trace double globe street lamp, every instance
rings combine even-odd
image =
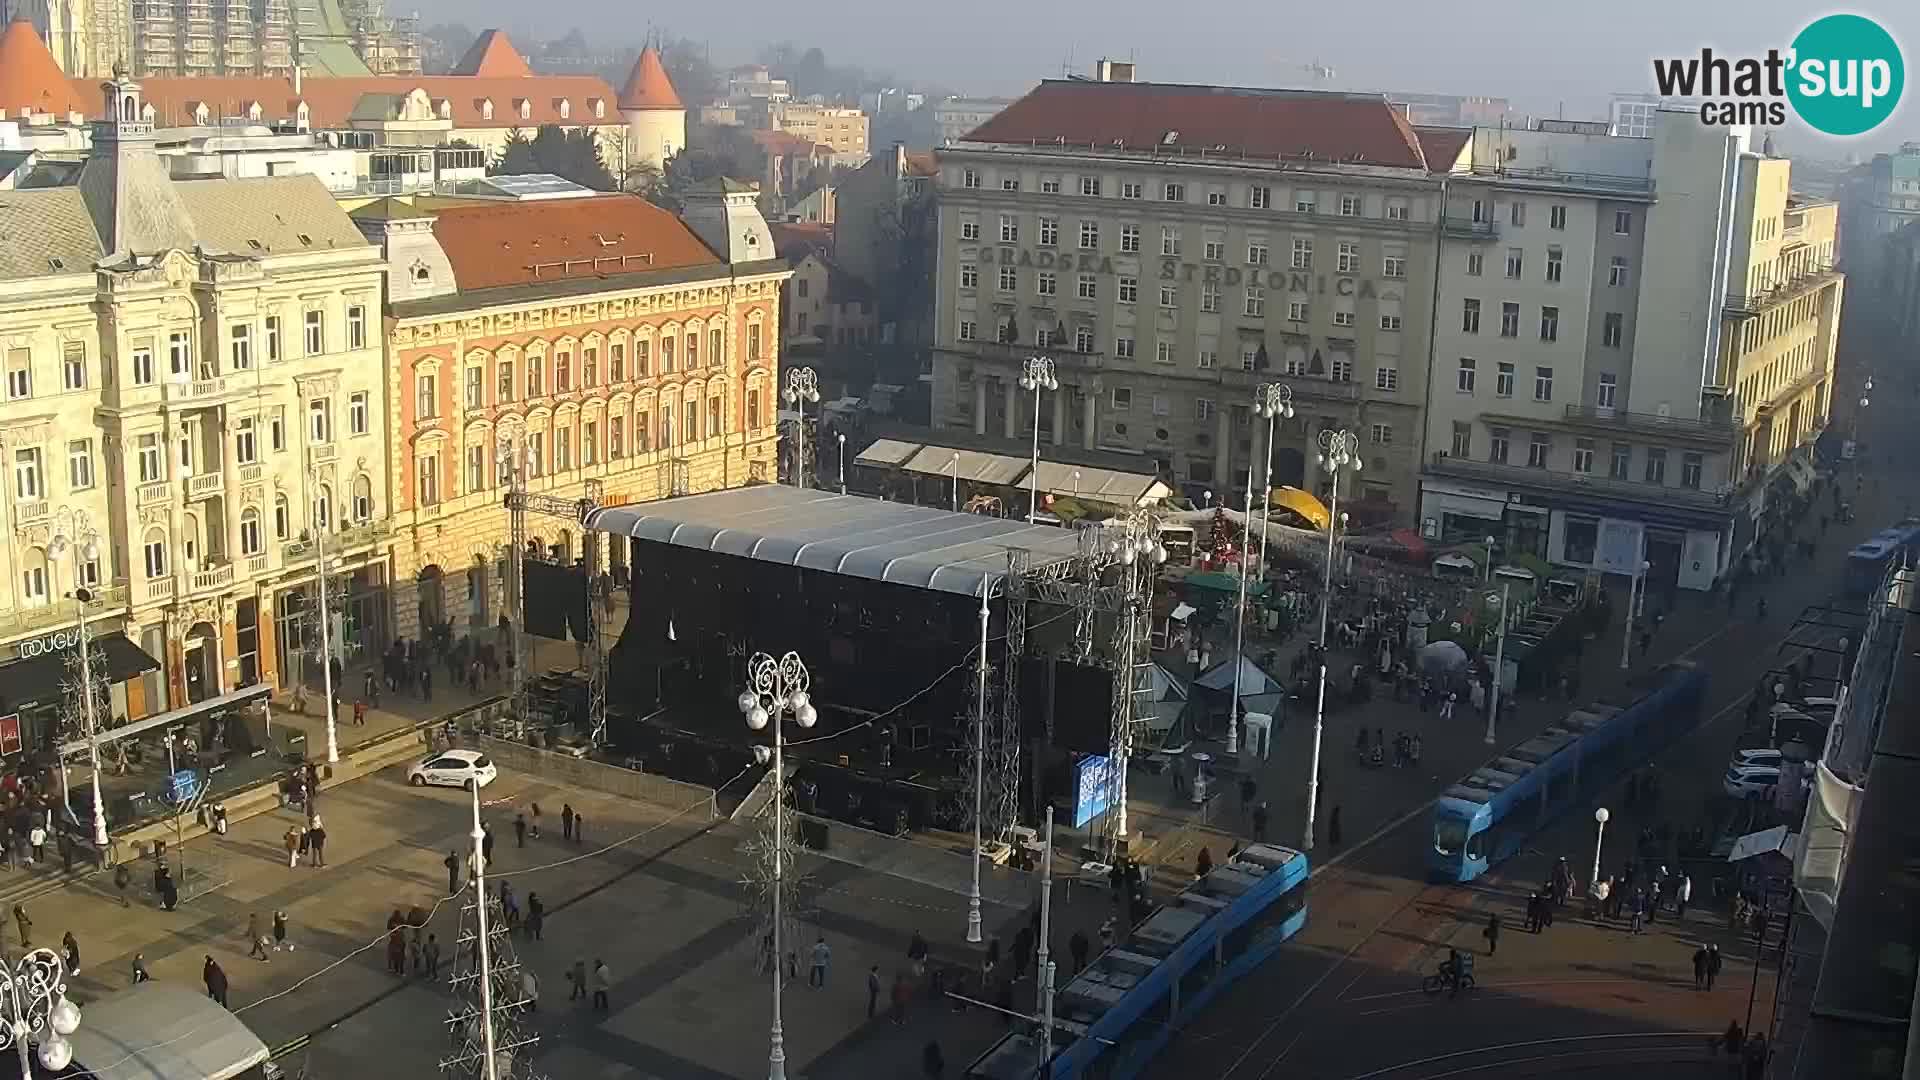
[[[798,416],[796,442],[795,487],[805,488],[806,448],[805,407],[808,402],[816,403],[820,401],[817,374],[811,367],[799,367],[787,371],[782,397],[785,401],[796,409]]]
[[[33,1077],[31,1046],[37,1040],[41,1065],[54,1074],[61,1074],[72,1064],[73,1048],[67,1037],[81,1025],[81,1011],[66,997],[64,959],[52,949],[42,948],[30,950],[16,962],[0,966],[0,1012],[0,1052],[10,1046],[18,1053],[20,1077]]]
[[[1293,392],[1289,385],[1268,382],[1256,388],[1253,407],[1255,415],[1268,421],[1263,482],[1263,500],[1261,545],[1257,572],[1263,577],[1265,553],[1269,535],[1272,503],[1272,485],[1273,445],[1278,421],[1292,418],[1296,414],[1292,404]]]
[[[106,858],[109,840],[102,793],[98,735],[98,710],[103,702],[98,701],[92,668],[92,646],[87,633],[87,606],[94,597],[86,585],[87,567],[97,566],[101,553],[99,537],[87,512],[63,509],[57,514],[50,550],[55,560],[72,555],[73,591],[78,628],[77,652],[79,657],[81,710],[88,746],[91,772],[93,841],[102,858]]]
[[[809,696],[810,674],[798,654],[790,651],[777,661],[766,653],[755,653],[748,662],[749,689],[739,695],[737,703],[750,729],[760,731],[772,726],[772,749],[760,744],[753,747],[756,762],[772,765],[774,818],[772,913],[773,993],[768,1080],[785,1080],[785,1056],[781,1007],[783,977],[782,912],[782,888],[787,851],[785,837],[785,781],[783,761],[783,719],[789,716],[803,729],[812,728],[819,718]]]

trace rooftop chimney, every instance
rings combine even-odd
[[[1095,63],[1095,80],[1101,82],[1130,83],[1135,82],[1135,64],[1131,61],[1122,61],[1103,58]]]

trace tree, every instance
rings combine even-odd
[[[683,38],[664,41],[660,47],[662,63],[678,95],[684,103],[692,107],[713,101],[721,95],[721,80],[709,61],[706,48],[699,43]],[[625,78],[624,69],[620,77]]]
[[[532,146],[522,129],[515,127],[509,131],[499,155],[491,165],[489,172],[498,175],[522,175],[540,171]]]

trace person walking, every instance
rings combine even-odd
[[[265,962],[270,959],[267,948],[267,939],[263,931],[257,912],[250,912],[247,920],[246,935],[249,946],[248,957]]]
[[[1252,823],[1255,842],[1265,843],[1266,832],[1269,816],[1268,803],[1263,800],[1255,806],[1252,812]]]
[[[1711,991],[1722,966],[1722,958],[1716,943],[1708,946],[1708,955],[1706,975],[1706,989]]]
[[[409,967],[412,975],[417,976],[422,975],[424,968],[424,945],[420,929],[415,927],[410,937],[408,948]]]
[[[573,839],[575,846],[580,846],[584,841],[584,815],[576,810],[574,817]]]
[[[132,984],[136,985],[150,980],[151,976],[146,967],[143,953],[136,953],[131,964],[131,976]]]
[[[1457,692],[1449,691],[1441,704],[1439,712],[1439,720],[1448,721],[1452,719],[1457,698]]]
[[[525,924],[529,938],[535,941],[543,940],[545,906],[537,892],[530,892],[527,898]]]
[[[406,939],[404,926],[395,926],[389,933],[387,948],[388,969],[390,973],[404,977],[406,973]]]
[[[1210,874],[1214,866],[1212,856],[1209,848],[1203,846],[1200,850],[1196,859],[1195,872],[1195,878],[1204,878]]]
[[[1337,849],[1342,842],[1342,807],[1337,803],[1332,809],[1329,817],[1328,830],[1328,841],[1330,846]]]
[[[1493,913],[1489,915],[1487,924],[1483,930],[1483,935],[1486,939],[1488,944],[1490,957],[1497,954],[1497,946],[1502,927],[1499,913]]]
[[[1609,880],[1603,877],[1594,881],[1589,889],[1590,907],[1590,915],[1598,921],[1604,921],[1607,915],[1609,898],[1611,893],[1611,886]]]
[[[895,972],[890,993],[891,1001],[890,1017],[895,1025],[904,1025],[910,998],[910,989],[904,972]]]
[[[878,1002],[882,987],[879,964],[872,964],[866,977],[867,997],[866,1017],[870,1020],[875,1016]]]
[[[825,941],[824,936],[819,936],[811,949],[811,961],[809,979],[809,986],[816,989],[824,989],[831,953],[830,947]]]
[[[1073,966],[1071,974],[1076,975],[1086,967],[1090,946],[1090,942],[1083,930],[1077,928],[1069,940],[1069,952]]]
[[[529,826],[530,836],[537,841],[541,835],[541,807],[536,801],[530,804],[530,819]]]
[[[609,1009],[609,1000],[608,995],[611,984],[610,971],[604,960],[597,957],[592,975],[593,987],[592,1005],[595,1010],[606,1013]]]
[[[491,831],[490,824],[482,824],[482,858],[486,864],[492,865],[492,853],[494,845],[494,837]]]
[[[80,951],[75,935],[69,930],[63,934],[62,949],[66,971],[69,976],[77,976],[80,971]]]
[[[315,815],[310,821],[309,840],[310,866],[317,868],[325,868],[324,847],[327,835],[319,817]]]
[[[288,919],[284,910],[276,910],[273,917],[274,951],[292,951],[294,947],[292,943],[288,941]]]
[[[1682,871],[1674,891],[1676,920],[1684,920],[1685,913],[1691,897],[1691,880],[1689,875]]]
[[[450,850],[443,863],[447,872],[447,895],[451,896],[459,894],[460,886],[458,874],[460,862],[457,852]]]
[[[516,848],[525,848],[527,836],[528,825],[524,812],[516,815],[513,823],[516,837]]]
[[[426,967],[426,974],[429,979],[436,979],[441,952],[441,947],[437,940],[437,935],[429,933],[422,948],[423,956]]]
[[[1702,944],[1693,954],[1694,986],[1695,990],[1703,990],[1707,988],[1707,971],[1710,960],[1709,950]]]
[[[13,909],[13,915],[19,931],[20,944],[23,949],[31,949],[30,932],[33,924],[23,904],[16,904]]]
[[[211,956],[207,955],[204,959],[203,972],[203,980],[207,988],[208,997],[224,1007],[228,1007],[228,980],[225,972],[214,960]]]
[[[929,1080],[942,1080],[944,1074],[945,1062],[943,1053],[937,1041],[930,1041],[925,1044],[922,1053],[922,1071]]]
[[[520,970],[521,993],[530,1013],[537,1013],[538,1009],[539,987],[538,980],[530,968],[522,966]]]
[[[1642,925],[1645,914],[1647,896],[1644,889],[1636,887],[1631,898],[1630,933],[1639,934],[1642,930]]]
[[[283,842],[287,853],[288,867],[295,868],[298,864],[298,855],[303,843],[303,834],[301,828],[297,825],[290,825],[283,837]]]
[[[120,904],[123,908],[130,907],[130,902],[126,894],[127,888],[131,880],[131,873],[126,864],[122,863],[115,867],[113,881]]]
[[[563,840],[569,842],[573,840],[575,812],[569,803],[564,803],[561,815],[563,830]]]
[[[571,988],[569,1001],[585,999],[589,996],[586,967],[584,959],[576,958],[568,974],[568,978]]]

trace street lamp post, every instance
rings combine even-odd
[[[785,1080],[785,1054],[781,1012],[783,978],[781,908],[785,860],[785,779],[783,769],[783,719],[789,715],[803,730],[814,726],[818,715],[809,698],[810,675],[798,654],[790,651],[777,661],[766,653],[755,653],[748,662],[749,688],[736,699],[750,729],[757,731],[772,726],[773,813],[774,821],[772,916],[773,962],[773,998],[768,1080]],[[755,745],[755,758],[765,764],[769,753],[765,746]]]
[[[1595,851],[1590,884],[1600,880],[1602,847],[1605,827],[1610,817],[1608,809],[1604,807],[1595,809],[1594,818],[1597,827]]]
[[[1509,621],[1509,585],[1504,579],[1498,602],[1497,615],[1499,623],[1495,662],[1487,716],[1487,725],[1484,739],[1485,745],[1494,745],[1496,741],[1496,727],[1504,669],[1504,647]]]
[[[1250,569],[1249,558],[1252,544],[1254,463],[1251,459],[1248,465],[1244,507],[1242,545],[1235,613],[1235,638],[1233,683],[1226,750],[1227,755],[1237,755],[1239,751],[1239,714],[1241,706],[1241,679]]]
[[[1308,786],[1304,848],[1310,852],[1314,846],[1315,824],[1328,672],[1326,653],[1336,530],[1339,523],[1338,505],[1340,477],[1344,472],[1360,472],[1363,468],[1357,435],[1348,430],[1323,429],[1317,438],[1320,446],[1319,463],[1330,475],[1330,493],[1327,553],[1318,639],[1320,659],[1319,676]]]
[[[331,569],[326,551],[325,539],[332,515],[331,506],[319,497],[320,490],[316,472],[313,487],[312,519],[316,544],[318,608],[326,728],[327,760],[330,765],[339,762],[332,667],[330,615],[328,604],[328,581]]]
[[[1495,538],[1490,535],[1485,538],[1486,558],[1483,570],[1483,583],[1490,584],[1493,565]]]
[[[784,400],[796,408],[798,415],[796,443],[795,486],[805,488],[806,452],[805,405],[810,402],[817,403],[820,399],[817,374],[811,367],[798,367],[787,371],[783,393]]]
[[[1643,592],[1646,573],[1650,570],[1650,562],[1643,559],[1637,566],[1631,579],[1627,608],[1623,622],[1623,635],[1621,656],[1619,668],[1624,671],[1629,669],[1632,633],[1638,612],[1640,596]]]
[[[846,436],[844,432],[836,432],[839,452],[839,471],[838,475],[840,492],[843,496],[847,493],[846,470]]]
[[[1874,388],[1872,379],[1869,375],[1865,380],[1862,387],[1862,395],[1859,399],[1859,409],[1853,414],[1850,425],[1851,429],[1848,442],[1856,444],[1856,454],[1861,415],[1870,405],[1870,394]]]
[[[38,1038],[40,1063],[52,1073],[62,1073],[72,1063],[73,1047],[66,1037],[78,1029],[82,1013],[66,996],[64,958],[50,948],[31,949],[17,961],[0,965],[0,1013],[0,1051],[10,1044],[17,1051],[19,1074],[24,1080],[33,1076],[31,1045]]]
[[[952,475],[951,509],[956,512],[959,510],[958,496],[959,492],[959,469],[961,458],[960,452],[954,451],[951,457],[950,468]]]
[[[100,556],[99,536],[85,510],[73,511],[63,509],[58,516],[50,549],[56,560],[67,553],[72,555],[73,583],[80,663],[82,714],[88,744],[92,781],[91,785],[93,841],[102,858],[106,857],[109,841],[101,784],[101,768],[99,756],[97,702],[92,678],[91,645],[88,635],[87,606],[93,596],[83,580],[83,568],[96,563]]]
[[[1059,386],[1053,361],[1048,357],[1032,356],[1025,361],[1020,381],[1021,387],[1031,392],[1034,398],[1031,465],[1029,477],[1030,501],[1028,523],[1034,524],[1038,512],[1038,473],[1040,438],[1039,422],[1042,393],[1046,391],[1057,391]]]
[[[1294,410],[1292,403],[1293,393],[1290,386],[1277,383],[1265,383],[1256,388],[1253,407],[1256,415],[1268,421],[1267,439],[1264,448],[1265,465],[1263,475],[1261,550],[1256,571],[1264,578],[1264,557],[1270,529],[1272,495],[1272,450],[1278,420],[1293,418]]]

